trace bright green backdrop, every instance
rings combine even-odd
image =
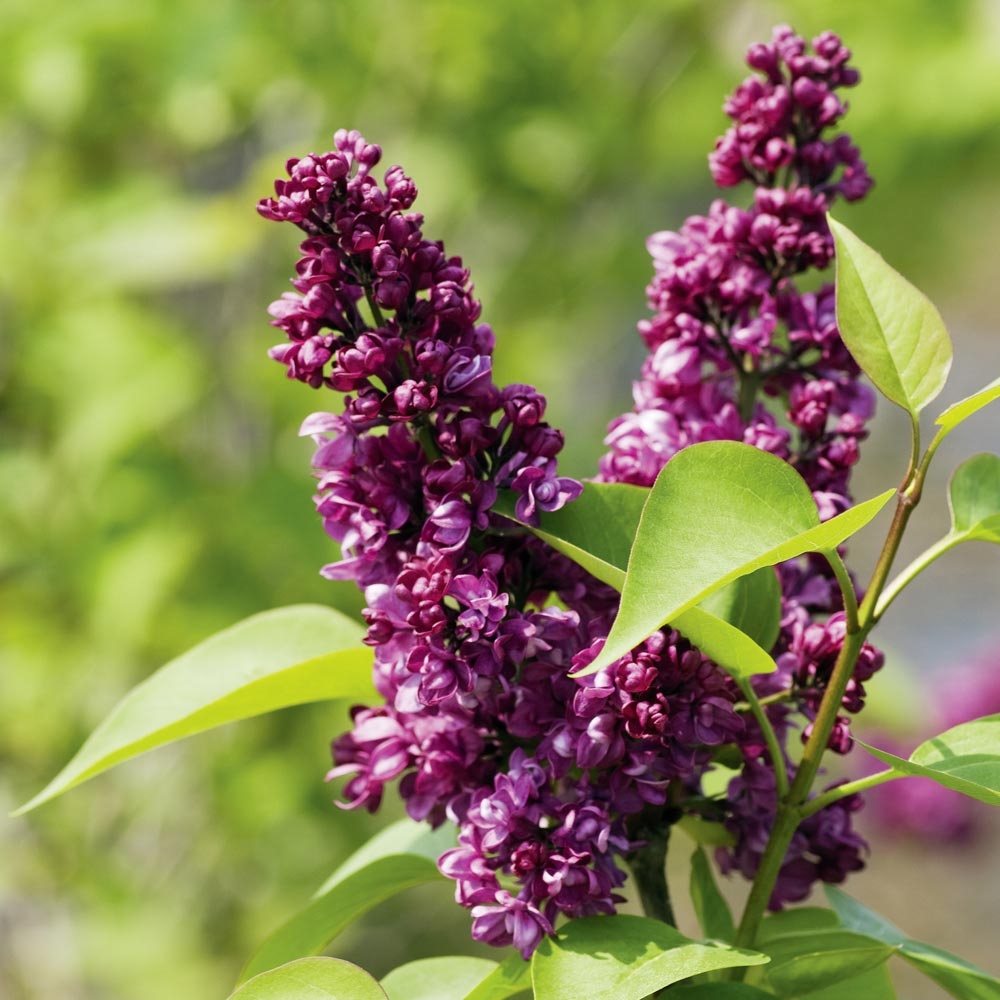
[[[302,416],[337,402],[289,381],[264,352],[276,339],[264,310],[284,289],[295,259],[295,232],[260,220],[253,209],[288,156],[326,148],[336,127],[358,127],[415,177],[429,233],[466,258],[498,338],[498,379],[534,382],[550,397],[552,422],[570,429],[564,469],[581,476],[593,470],[606,421],[630,405],[629,384],[642,356],[633,325],[644,313],[647,232],[676,226],[714,197],[704,160],[723,124],[721,98],[743,75],[741,51],[783,18],[808,35],[830,26],[843,34],[865,76],[848,121],[878,183],[868,203],[841,216],[935,298],[995,284],[995,241],[1000,215],[1000,15],[994,2],[924,0],[755,2],[556,0],[335,2],[331,0],[6,0],[0,20],[0,702],[0,807],[14,807],[47,781],[123,691],[182,648],[247,614],[278,604],[320,600],[357,608],[357,596],[316,576],[333,552],[311,509],[308,446],[295,437]],[[376,821],[335,811],[321,779],[341,716],[316,706],[199,739],[136,762],[19,821],[0,820],[0,994],[6,998],[222,998],[253,944],[312,890]],[[462,948],[468,922],[442,889],[413,899],[443,916],[403,935],[411,911],[383,912],[347,945],[380,973],[409,954],[439,951],[444,933]]]

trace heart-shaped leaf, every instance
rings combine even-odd
[[[811,551],[831,551],[870,521],[895,493],[892,489],[821,524],[810,490],[796,471],[776,456],[737,442],[715,441],[693,445],[678,452],[661,471],[645,505],[630,555],[619,612],[601,654],[580,674],[592,673],[618,660],[666,622],[676,626],[681,615],[729,583],[752,572]]]
[[[986,972],[945,951],[911,939],[887,920],[835,887],[827,885],[823,888],[843,926],[897,947],[901,956],[909,963],[937,983],[958,1000],[1000,1000],[1000,981]]]
[[[378,698],[372,680],[372,650],[362,644],[364,625],[330,608],[303,604],[257,614],[213,636],[167,664],[125,696],[50,784],[17,812],[21,814],[117,764],[159,746],[231,722],[296,704],[340,698],[362,701]]]
[[[939,313],[929,299],[886,263],[883,258],[848,229],[828,216],[828,220],[836,245],[836,308],[841,337],[858,364],[886,397],[909,412],[914,418],[943,388],[951,365],[952,353],[950,338]]]
[[[620,915],[611,917],[593,917],[571,920],[560,931],[556,939],[545,938],[532,959],[532,977],[536,1000],[629,1000],[642,1000],[664,987],[701,973],[720,969],[761,964],[767,961],[766,956],[717,943],[692,941],[671,927],[658,921],[642,917]]]
[[[702,605],[678,616],[671,624],[705,654],[738,678],[777,669],[768,652],[780,627],[780,588],[773,572],[768,569],[736,580]],[[580,498],[558,511],[542,514],[540,527],[525,526],[597,578],[620,591],[624,583],[629,554],[649,490],[624,484],[586,483]],[[493,509],[514,521],[515,498],[510,492],[502,495]]]
[[[356,965],[338,959],[319,957],[300,959],[260,974],[242,985],[231,994],[229,1000],[349,1000],[387,1000],[386,994],[375,979]]]
[[[906,759],[857,741],[859,746],[891,767],[902,776],[917,776],[930,778],[939,784],[991,805],[1000,805],[1000,713],[961,724],[923,743]]]
[[[1000,456],[983,453],[970,457],[955,470],[949,486],[949,500],[952,517],[952,532],[962,536],[962,540],[982,540],[1000,544]]]

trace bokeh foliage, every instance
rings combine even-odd
[[[725,122],[718,105],[742,74],[741,51],[784,19],[807,35],[833,27],[854,50],[864,78],[848,121],[879,185],[847,221],[936,299],[989,281],[1000,214],[1000,10],[994,0],[841,0],[836,4],[717,0],[558,1],[332,3],[327,0],[6,0],[0,23],[0,758],[0,805],[15,807],[53,774],[122,692],[175,653],[249,613],[281,604],[318,600],[357,610],[358,596],[316,576],[333,551],[311,511],[307,445],[294,436],[302,416],[326,405],[268,361],[267,303],[287,288],[296,236],[258,219],[253,209],[288,156],[326,147],[335,127],[358,127],[415,177],[429,233],[466,258],[499,340],[497,381],[533,381],[549,396],[551,421],[570,430],[565,469],[580,476],[592,471],[606,420],[629,406],[629,381],[643,354],[633,324],[644,313],[645,235],[703,209],[713,194],[704,159]],[[301,901],[375,822],[334,810],[321,780],[338,713],[318,707],[296,709],[147,757],[21,820],[0,822],[0,996],[22,998],[223,997],[253,943]],[[449,911],[446,888],[414,899],[442,914],[443,932],[421,920],[412,942],[402,934],[408,911],[380,914],[374,971],[440,948],[440,933],[463,947],[465,914]]]

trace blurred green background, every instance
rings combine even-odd
[[[569,429],[564,471],[583,476],[593,471],[607,420],[631,405],[629,385],[643,354],[633,326],[644,314],[648,232],[676,226],[715,196],[704,159],[725,124],[720,101],[743,76],[742,51],[784,20],[809,36],[831,27],[852,47],[865,80],[851,95],[850,127],[878,183],[868,202],[839,214],[941,305],[955,333],[958,358],[949,400],[1000,372],[994,305],[1000,212],[1000,2],[996,0],[841,0],[837,3],[673,0],[343,3],[318,0],[4,0],[0,27],[0,581],[0,815],[29,797],[64,763],[117,698],[158,665],[213,631],[263,608],[311,600],[357,609],[357,595],[317,577],[334,552],[312,511],[308,444],[295,436],[304,415],[337,403],[287,379],[265,351],[275,340],[265,308],[286,289],[296,255],[296,231],[260,221],[253,209],[289,156],[327,148],[336,127],[358,127],[417,180],[427,233],[464,257],[498,338],[497,380],[534,382],[549,398],[552,423]],[[383,820],[336,811],[322,778],[342,715],[316,705],[235,726],[147,756],[19,820],[0,819],[0,994],[5,1000],[223,998],[253,945],[313,890],[341,858]],[[387,909],[342,939],[341,951],[382,972],[412,955],[467,948],[467,919],[443,884]],[[996,566],[983,559],[953,577],[972,589],[917,587],[917,600],[958,614],[958,628],[914,638],[907,623],[888,636],[922,672],[982,639],[997,601]],[[962,942],[982,920],[999,920],[995,902],[966,906],[945,943],[988,965],[990,952]],[[904,845],[884,863],[904,883],[924,856]],[[872,450],[888,447],[900,428],[887,414]],[[884,489],[886,466],[876,461],[872,484]],[[968,869],[944,869],[950,887]]]

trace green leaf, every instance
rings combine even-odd
[[[542,512],[539,527],[527,527],[552,547],[577,563],[598,579],[620,591],[623,583],[630,550],[649,490],[630,484],[585,483],[580,497],[556,512]],[[494,506],[494,511],[516,521],[514,510],[517,497],[512,491],[504,491]]]
[[[757,946],[773,959],[765,972],[765,982],[780,997],[798,997],[823,988],[840,980],[848,980],[882,964],[896,951],[896,947],[860,934],[836,928],[781,934]]]
[[[949,500],[951,511],[953,532],[962,536],[962,541],[981,540],[1000,544],[1000,456],[984,453],[970,457],[955,470],[949,486]]]
[[[115,765],[161,745],[231,722],[289,706],[320,700],[340,698],[362,701],[378,698],[371,679],[372,651],[362,644],[363,625],[328,607],[301,604],[257,614],[215,635],[164,666],[125,696],[91,735],[80,750],[46,788],[18,810],[21,814]]]
[[[387,1000],[386,994],[373,977],[357,966],[342,960],[330,958],[303,958],[263,973],[243,984],[231,994],[229,1000]]]
[[[767,569],[735,581],[700,607],[680,615],[671,624],[703,652],[737,677],[775,671],[776,665],[767,652],[777,636],[780,625],[780,588],[773,572]],[[624,484],[586,483],[580,498],[556,512],[542,514],[540,527],[525,527],[606,584],[622,590],[629,554],[649,490]],[[514,520],[516,495],[507,490],[493,509]],[[765,649],[760,647],[761,639],[769,640]]]
[[[383,857],[350,874],[335,884],[324,894],[313,899],[307,906],[274,932],[255,953],[243,971],[240,981],[299,957],[319,953],[349,924],[379,903],[392,897],[409,888],[443,878],[432,860],[413,854],[402,854]]]
[[[512,955],[501,964],[487,959],[459,956],[422,959],[409,963],[390,972],[382,981],[382,986],[390,1000],[503,1000],[531,990],[530,964],[517,955]]]
[[[836,914],[829,909],[809,906],[797,906],[766,915],[757,934],[757,946],[760,947],[764,942],[798,933],[808,933],[838,928],[840,925]]]
[[[384,857],[392,855],[415,855],[435,862],[447,850],[456,846],[457,829],[451,824],[444,824],[433,830],[425,823],[403,818],[382,829],[367,840],[336,869],[314,895],[314,898],[324,895],[334,886],[355,872]]]
[[[909,412],[914,418],[943,388],[951,365],[952,353],[950,338],[938,311],[924,295],[884,261],[882,257],[849,230],[828,216],[828,220],[836,245],[836,308],[841,337],[860,367],[886,397]]]
[[[592,917],[572,920],[562,927],[556,939],[545,938],[532,959],[532,976],[536,1000],[639,1000],[666,986],[698,974],[719,969],[757,965],[767,961],[766,956],[716,943],[694,942],[662,922],[642,917],[620,915],[609,917]]]
[[[720,891],[713,875],[704,850],[699,847],[693,854],[691,860],[690,885],[690,894],[693,906],[704,936],[731,942],[735,936],[735,926],[729,906]]]
[[[505,1000],[531,991],[531,965],[515,953],[504,961],[487,977],[482,981],[466,996],[464,1000]]]
[[[684,985],[676,987],[669,992],[670,1000],[773,1000],[774,994],[740,983],[701,983],[690,985]]]
[[[730,624],[744,633],[763,649],[770,652],[780,632],[782,591],[777,574],[772,566],[765,566],[736,580],[712,594],[699,605],[701,609]]]
[[[381,985],[390,1000],[465,1000],[469,992],[495,971],[500,966],[496,962],[481,958],[462,956],[448,956],[423,959],[408,963],[393,970],[381,980]]]
[[[732,846],[735,842],[735,835],[727,829],[722,823],[710,821],[698,816],[686,814],[677,821],[676,826],[698,845],[713,847],[720,846]],[[733,776],[737,772],[730,772]]]
[[[666,623],[676,624],[680,616],[729,583],[752,572],[811,551],[831,551],[870,521],[894,494],[892,490],[854,507],[821,525],[810,490],[796,471],[776,456],[737,442],[717,441],[688,446],[672,458],[662,470],[645,505],[630,556],[619,612],[601,654],[580,674],[593,673],[620,658]]]
[[[801,1000],[896,1000],[896,994],[887,964],[882,964],[868,971],[812,992],[802,995]]]
[[[904,959],[959,1000],[1000,1000],[1000,980],[973,965],[942,950],[911,939],[887,920],[834,886],[824,886],[827,897],[845,927],[896,946]]]
[[[753,640],[739,629],[725,621],[706,612],[700,606],[688,609],[675,617],[671,624],[704,654],[738,679],[755,674],[773,672],[777,666],[772,657]],[[584,670],[581,675],[592,671]]]
[[[913,751],[908,760],[870,746],[858,740],[858,744],[866,751],[890,766],[901,775],[927,777],[946,787],[991,805],[1000,805],[1000,713],[959,725],[923,743]]]
[[[941,438],[982,408],[1000,397],[1000,377],[974,394],[961,400],[945,409],[934,423],[943,429],[940,433]]]

